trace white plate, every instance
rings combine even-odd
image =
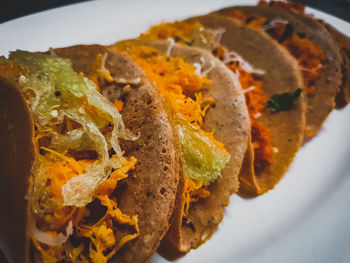
[[[350,117],[350,106],[344,109],[333,111],[316,137],[301,149],[290,169],[275,189],[267,194],[251,200],[245,200],[233,195],[225,217],[218,230],[210,240],[198,249],[191,252],[177,262],[233,262],[237,263],[274,262],[293,263],[320,262],[350,262]],[[75,44],[88,43],[110,44],[121,39],[135,37],[152,25],[164,21],[169,21],[206,13],[225,6],[241,4],[255,4],[257,1],[233,1],[217,0],[213,1],[165,0],[149,1],[122,0],[118,1],[96,1],[73,5],[44,12],[17,19],[0,25],[0,55],[6,55],[8,51],[18,49],[37,51],[43,51],[51,47],[61,47]],[[325,20],[346,34],[350,36],[350,24],[331,16],[309,9],[308,11]],[[151,262],[166,262],[156,254]]]

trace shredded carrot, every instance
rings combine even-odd
[[[203,183],[198,180],[191,179],[189,178],[185,178],[184,181],[184,189],[183,193],[185,202],[184,209],[184,216],[187,216],[188,214],[191,203],[196,202],[201,198],[207,198],[210,194],[210,192],[203,185]]]
[[[123,102],[119,100],[115,100],[114,105],[116,109],[120,112],[122,111],[124,104]]]
[[[90,165],[94,161],[88,160],[82,160],[76,161],[72,158],[67,157],[70,161],[55,162],[50,162],[48,167],[46,171],[47,176],[50,180],[50,185],[49,183],[48,188],[53,195],[61,199],[63,198],[62,193],[62,186],[69,180],[73,177],[77,176],[83,173],[86,167]],[[71,166],[73,162],[75,166]]]
[[[175,22],[173,23],[162,23],[158,25],[150,27],[146,33],[139,35],[139,39],[155,40],[173,38],[177,42],[184,44],[192,43],[192,37],[195,30],[203,26],[198,22],[193,23],[179,22]]]
[[[317,45],[306,38],[300,38],[297,33],[294,32],[291,38],[285,39],[282,43],[297,60],[301,69],[303,76],[307,94],[313,94],[315,91],[315,82],[319,75],[319,71],[322,67],[322,64],[325,60],[325,55],[323,50]]]
[[[110,174],[109,178],[100,185],[98,189],[95,193],[95,195],[99,195],[103,194],[107,195],[112,193],[116,187],[118,181],[122,180],[128,176],[127,172],[134,169],[137,162],[136,158],[132,157],[128,158],[125,158],[122,167],[116,170]]]
[[[44,222],[45,228],[56,230],[52,234],[57,234],[57,231],[63,227],[68,221],[73,219],[73,224],[76,228],[77,236],[88,238],[90,243],[88,250],[88,257],[94,262],[106,262],[125,244],[139,235],[140,231],[137,216],[129,216],[121,212],[116,203],[110,195],[116,187],[118,181],[126,178],[130,170],[134,169],[137,161],[135,157],[125,158],[122,167],[111,173],[109,177],[98,189],[95,193],[95,198],[99,200],[102,206],[107,208],[105,215],[94,225],[88,225],[82,221],[83,217],[88,215],[88,208],[64,207],[56,210],[51,214],[46,215],[40,220]],[[40,147],[43,149],[62,159],[63,161],[50,162],[46,173],[50,180],[47,188],[49,192],[59,198],[62,198],[61,188],[71,178],[85,171],[85,168],[95,161],[87,160],[81,160],[77,161],[53,150],[45,147]],[[66,253],[62,246],[53,247],[44,245],[44,249],[34,237],[33,243],[40,255],[38,262],[57,262],[53,259],[58,259]],[[119,224],[126,224],[134,227],[135,233],[126,235],[116,242],[115,234],[117,230],[112,223],[106,223],[111,220]],[[78,247],[71,250],[71,253],[78,254],[77,250],[82,251],[80,244]]]
[[[257,121],[253,119],[252,122],[252,140],[254,152],[254,160],[255,164],[260,164],[258,163],[266,162],[271,163],[272,159],[273,150],[271,140],[269,129],[264,125]]]
[[[125,244],[131,240],[135,239],[140,234],[140,230],[138,226],[138,220],[136,215],[131,217],[127,215],[122,213],[120,209],[117,207],[117,203],[107,195],[101,194],[103,195],[97,195],[97,199],[102,203],[100,204],[108,209],[105,214],[98,222],[91,226],[84,224],[80,224],[77,228],[77,236],[89,238],[91,241],[89,251],[89,256],[92,262],[106,262]],[[129,225],[135,229],[135,233],[125,235],[117,244],[114,232],[112,228],[113,222],[115,223]]]

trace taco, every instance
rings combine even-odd
[[[214,12],[229,18],[235,19],[248,26],[265,30],[270,36],[283,46],[297,59],[304,78],[305,89],[307,96],[306,131],[306,136],[311,136],[315,135],[330,112],[334,109],[336,94],[340,92],[340,88],[342,81],[342,74],[341,69],[342,59],[339,46],[325,27],[310,17],[306,16],[280,8],[270,8],[268,3],[261,1],[258,6],[239,6],[227,8]],[[292,8],[297,11],[300,7],[299,4],[293,3]],[[278,2],[272,2],[275,6],[279,5]]]
[[[231,20],[215,15],[208,15],[199,17],[194,17],[182,22],[166,23],[153,27],[139,37],[143,39],[170,38],[185,45],[197,46],[209,50],[216,56],[235,74],[239,76],[239,80],[244,92],[252,126],[250,140],[240,175],[239,174],[240,184],[239,195],[247,197],[262,194],[273,188],[283,175],[292,161],[302,141],[305,125],[305,108],[306,104],[304,93],[300,92],[303,87],[302,78],[295,60],[281,47],[267,36],[264,32],[243,26]]]
[[[179,143],[178,152],[180,168],[179,174],[180,182],[174,212],[171,221],[171,226],[161,246],[166,246],[167,250],[161,250],[162,255],[169,257],[170,250],[186,253],[191,249],[199,246],[211,237],[224,215],[224,208],[228,205],[230,195],[238,190],[238,176],[247,146],[250,129],[250,124],[242,90],[234,75],[217,59],[207,52],[196,48],[177,45],[170,41],[129,40],[120,42],[114,45],[115,50],[127,52],[145,71],[147,75],[164,97],[173,129],[178,135]]]
[[[0,58],[0,93],[1,121],[4,125],[1,129],[1,152],[7,155],[1,155],[1,206],[8,212],[1,217],[0,236],[0,245],[10,262],[146,262],[150,259],[169,227],[169,219],[173,210],[178,180],[178,164],[176,160],[173,132],[161,99],[151,86],[140,68],[127,55],[114,52],[100,46],[77,46],[51,51],[52,55],[17,51],[10,54],[8,59]],[[59,57],[70,58],[73,62]],[[107,96],[109,101],[98,90]]]

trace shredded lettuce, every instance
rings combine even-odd
[[[200,130],[183,120],[177,119],[175,122],[178,133],[179,133],[181,149],[181,153],[184,160],[184,164],[185,176],[189,177],[189,178],[201,181],[205,185],[207,185],[211,182],[215,181],[221,174],[221,170],[226,166],[230,159],[230,154],[221,149],[210,140],[207,135]]]
[[[24,71],[19,79],[20,86],[32,111],[38,133],[44,133],[51,137],[51,147],[64,154],[69,149],[95,150],[99,155],[99,160],[90,165],[85,173],[71,179],[61,188],[65,206],[84,206],[92,201],[93,195],[97,188],[108,176],[112,170],[122,166],[123,158],[118,139],[135,140],[136,136],[126,129],[121,116],[117,109],[103,96],[97,91],[94,83],[86,78],[81,76],[74,71],[70,61],[53,55],[48,55],[19,51],[10,53],[9,59],[20,66]],[[36,173],[33,192],[35,206],[39,208],[45,185],[45,179],[42,170],[46,158],[41,158],[40,164],[34,174]],[[63,134],[57,129],[67,119],[78,123],[81,127]],[[100,131],[111,123],[113,127],[111,134],[105,135]],[[119,158],[109,158],[109,151],[111,147]],[[33,209],[39,211],[41,209]]]

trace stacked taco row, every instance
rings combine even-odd
[[[306,136],[314,136],[335,106],[345,106],[349,101],[349,39],[325,23],[305,14],[300,4],[261,1],[257,6],[226,8],[206,15],[153,26],[136,38],[117,42],[109,46],[93,45],[81,45],[34,53],[17,50],[0,59],[1,152],[7,153],[0,160],[2,166],[0,191],[4,197],[0,202],[8,213],[0,217],[0,246],[10,262],[148,262],[156,251],[168,259],[177,258],[198,247],[210,238],[222,220],[231,195],[236,193],[243,197],[256,197],[274,188],[288,168]]]

